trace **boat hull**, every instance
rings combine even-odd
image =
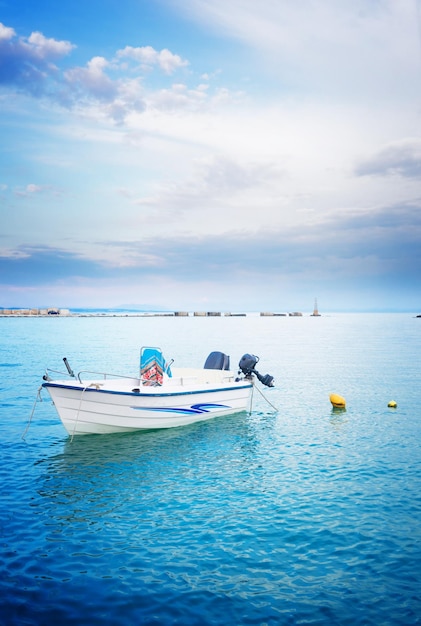
[[[204,386],[198,389],[174,386],[169,392],[161,387],[143,387],[132,389],[133,384],[126,390],[122,388],[106,389],[103,381],[93,381],[88,384],[59,381],[46,382],[42,385],[49,393],[65,429],[71,435],[102,434],[134,431],[144,429],[160,429],[178,427],[247,410],[250,402],[252,385],[249,381],[232,382],[222,386]]]

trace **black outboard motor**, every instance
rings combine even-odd
[[[274,379],[271,375],[267,374],[263,376],[255,369],[255,367],[259,360],[259,357],[249,354],[244,354],[240,360],[239,365],[240,371],[248,378],[252,378],[253,373],[261,383],[269,387],[274,387]]]
[[[204,369],[230,370],[230,357],[224,353],[215,351],[210,353],[206,360],[204,365]]]

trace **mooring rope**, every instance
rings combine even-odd
[[[37,394],[31,413],[25,429],[21,437],[22,440],[25,440],[25,437],[29,429],[35,410],[37,403],[43,401],[41,396],[42,386],[42,385],[38,388]]]
[[[253,381],[252,388],[250,398],[249,415],[251,415],[252,411],[253,397],[254,391],[254,383]]]
[[[80,399],[79,404],[78,410],[76,415],[76,419],[74,423],[73,431],[72,432],[70,441],[73,442],[73,440],[76,428],[78,422],[79,416],[80,411],[84,393],[86,390],[90,385],[89,385],[85,387],[84,387],[82,391]]]
[[[256,388],[266,402],[277,412],[279,412],[279,409],[272,404],[265,396],[259,387],[256,387],[256,386],[253,380],[253,388]]]

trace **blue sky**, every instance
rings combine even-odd
[[[59,4],[46,0],[0,0],[0,306],[115,307],[128,304],[173,310],[310,311],[317,296],[321,311],[396,310],[421,312],[421,0],[301,0],[229,0],[65,0]]]

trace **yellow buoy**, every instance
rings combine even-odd
[[[394,402],[393,400],[388,403],[388,407],[393,408],[397,408],[397,404],[395,400]]]
[[[335,408],[344,408],[346,407],[346,403],[345,399],[341,396],[337,394],[330,394],[330,401]]]

